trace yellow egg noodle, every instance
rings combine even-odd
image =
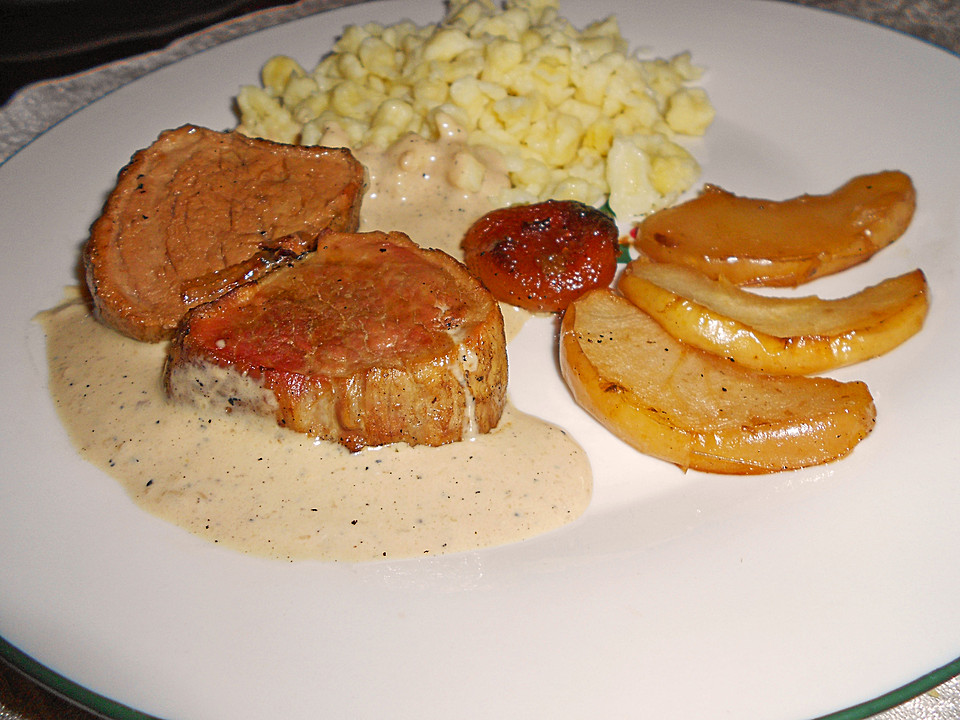
[[[353,146],[386,147],[408,132],[436,140],[451,123],[464,130],[468,144],[495,149],[501,155],[513,187],[497,200],[503,204],[568,198],[596,205],[607,202],[621,221],[635,220],[672,202],[695,182],[701,170],[691,153],[676,141],[678,135],[701,136],[713,120],[714,110],[704,89],[690,85],[702,76],[687,52],[670,59],[644,59],[630,53],[614,16],[578,30],[560,16],[556,0],[507,0],[500,10],[489,0],[452,0],[442,22],[421,27],[411,23],[350,25],[312,73],[284,54],[270,59],[262,69],[262,86],[243,86],[238,96],[241,132],[287,143],[318,144],[333,127]],[[463,181],[477,188],[484,169],[479,164]]]

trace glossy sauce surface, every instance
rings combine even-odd
[[[119,480],[139,506],[208,540],[245,552],[287,559],[366,560],[440,554],[517,541],[569,523],[585,510],[591,494],[590,466],[581,448],[560,429],[508,407],[496,430],[472,440],[435,448],[392,445],[352,454],[332,443],[315,443],[310,437],[277,427],[271,420],[245,414],[213,415],[167,400],[158,379],[164,351],[161,345],[140,343],[124,337],[93,320],[83,302],[75,301],[41,316],[48,338],[51,392],[70,435],[83,457]]]

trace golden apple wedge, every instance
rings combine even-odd
[[[617,285],[626,298],[652,316],[674,338],[731,359],[743,366],[773,374],[814,374],[883,355],[921,330],[928,310],[928,285],[921,269],[893,277],[845,298],[824,299],[814,296],[784,298],[757,295],[685,267],[639,260],[629,263]]]
[[[832,379],[761,374],[673,339],[650,316],[610,289],[592,290],[567,307],[561,324],[560,359],[562,374],[576,401],[601,424],[637,450],[685,468],[727,474],[757,474],[788,470],[830,462],[846,456],[874,428],[875,408],[870,392],[862,382],[840,382]]]
[[[916,191],[909,176],[897,170],[855,177],[831,193],[823,195],[805,195],[781,201],[741,197],[710,184],[696,198],[649,215],[638,227],[635,245],[646,256],[656,261],[685,265],[716,279],[722,278],[737,285],[772,286],[793,286],[861,263],[900,237],[910,224],[916,205]]]

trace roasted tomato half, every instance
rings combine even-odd
[[[617,226],[612,218],[597,209],[576,201],[547,201],[541,203],[506,207],[488,213],[471,226],[462,243],[467,267],[499,300],[533,311],[555,312],[564,310],[567,305],[589,289],[609,285],[615,275],[619,250]]]

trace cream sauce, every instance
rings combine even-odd
[[[276,426],[271,419],[245,414],[205,414],[192,405],[169,402],[159,382],[166,346],[133,341],[96,322],[83,302],[76,299],[38,317],[46,331],[51,393],[67,430],[83,457],[116,478],[142,508],[203,538],[246,553],[277,558],[357,561],[442,554],[513,542],[557,528],[581,515],[589,503],[592,487],[589,463],[582,449],[560,429],[508,407],[494,432],[437,448],[394,445],[354,453]]]

